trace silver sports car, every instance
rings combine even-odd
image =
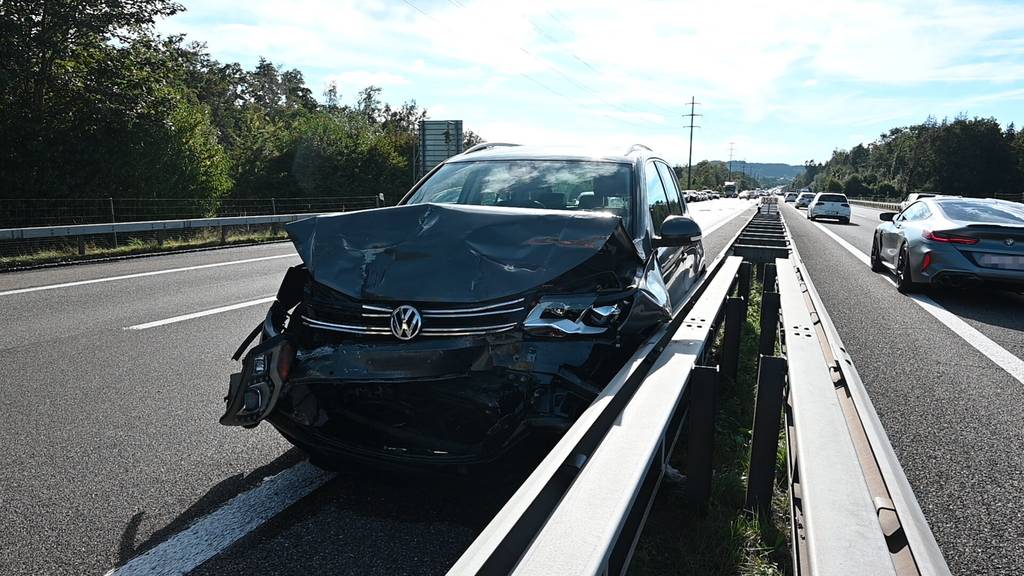
[[[874,234],[871,252],[871,268],[877,272],[891,270],[895,274],[900,292],[909,292],[926,284],[960,287],[984,283],[1020,289],[1024,288],[1024,204],[999,200],[950,197],[935,197],[916,201],[901,212],[885,212],[880,214],[881,223]]]

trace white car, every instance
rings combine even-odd
[[[851,216],[851,208],[847,197],[843,194],[831,193],[818,193],[808,205],[806,215],[808,219],[813,220],[820,218],[830,218],[837,219],[843,223],[849,223]]]
[[[739,193],[738,198],[741,199],[748,199],[751,197],[749,191],[743,191]]]

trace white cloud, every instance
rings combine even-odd
[[[358,90],[371,85],[385,88],[407,84],[409,83],[408,79],[399,75],[384,71],[378,71],[374,72],[363,70],[353,70],[333,75],[328,76],[327,83],[335,82],[342,91],[349,90]]]
[[[261,54],[278,63],[303,70],[315,93],[330,78],[337,78],[347,95],[369,83],[386,87],[386,98],[415,99],[432,111],[443,108],[472,122],[474,131],[496,139],[487,127],[514,117],[513,132],[592,137],[600,130],[607,141],[634,133],[675,146],[681,138],[683,105],[693,94],[701,103],[701,145],[720,158],[729,141],[782,121],[807,131],[850,128],[836,133],[835,142],[842,143],[844,133],[874,131],[877,124],[951,114],[971,106],[998,102],[985,96],[993,92],[1015,93],[1024,77],[1024,10],[1012,4],[964,0],[939,0],[925,5],[915,0],[803,0],[735,3],[710,0],[675,2],[597,0],[445,1],[411,0],[300,0],[284,3],[267,0],[185,2],[190,11],[161,23],[164,32],[188,32],[191,38],[207,41],[215,57],[251,63]],[[777,152],[796,149],[795,143],[752,142],[748,158],[755,159],[754,151]],[[942,96],[946,87],[956,87],[956,96]],[[582,123],[596,123],[598,128],[580,129]]]

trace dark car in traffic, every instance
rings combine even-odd
[[[560,434],[571,425],[651,330],[669,320],[706,267],[700,228],[689,216],[671,167],[645,147],[636,145],[624,154],[607,156],[502,145],[478,147],[440,163],[394,207],[313,217],[288,224],[286,229],[303,263],[289,270],[263,324],[241,345],[236,360],[258,335],[261,341],[244,356],[242,370],[231,377],[222,424],[252,427],[265,419],[320,464],[329,467],[344,459],[432,466],[465,466],[493,461],[536,433]]]
[[[883,212],[879,218],[884,222],[875,229],[870,256],[871,267],[875,272],[891,271],[895,274],[899,291],[909,292],[927,285],[960,287],[986,284],[1024,289],[1024,204],[1002,200],[936,196],[916,201],[899,213]]]

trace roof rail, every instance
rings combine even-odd
[[[520,144],[513,143],[495,142],[484,142],[475,145],[464,151],[463,154],[468,154],[482,150],[498,147],[511,147],[520,146]]]
[[[637,150],[653,151],[651,148],[643,144],[635,143],[630,146],[625,153],[625,156]]]

